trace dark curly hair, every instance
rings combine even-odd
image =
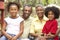
[[[48,17],[48,12],[51,11],[54,13],[55,19],[58,19],[59,18],[59,14],[60,12],[58,8],[54,6],[50,7],[47,7],[45,10],[45,16]]]
[[[9,2],[7,6],[7,11],[9,11],[11,5],[16,5],[18,8],[19,11],[21,5],[19,3],[13,2]]]

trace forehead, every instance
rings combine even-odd
[[[18,8],[17,5],[11,5],[10,8]]]
[[[43,7],[39,6],[35,9],[45,9]]]
[[[49,11],[48,14],[54,14],[54,12],[53,11]]]
[[[31,7],[27,6],[25,6],[24,9],[27,10],[31,10]]]

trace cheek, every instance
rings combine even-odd
[[[37,14],[40,16],[43,16],[43,14],[41,13]]]
[[[20,10],[15,10],[15,12],[18,12]]]
[[[18,11],[16,10],[14,11],[10,11],[10,13],[18,13]]]
[[[49,15],[48,15],[49,18],[53,16]]]
[[[48,15],[49,18],[54,18],[54,15]]]
[[[52,15],[53,18],[56,18],[54,17],[56,16]]]
[[[11,11],[10,10],[10,15],[17,15],[18,12],[16,10],[15,12]]]
[[[14,12],[12,11],[11,9],[9,12],[10,14]]]
[[[40,13],[38,10],[37,13]]]
[[[26,13],[26,11],[23,11],[23,13]]]

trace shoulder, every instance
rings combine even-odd
[[[25,20],[23,18],[19,16],[18,19],[20,19]]]
[[[50,20],[44,15],[43,19],[46,21]]]
[[[32,24],[35,24],[40,22],[41,21],[37,18],[35,18],[32,20]]]
[[[9,20],[10,18],[11,17],[8,17],[4,18],[4,20]]]
[[[53,23],[57,23],[57,22],[56,18],[54,21],[53,19]]]
[[[31,16],[27,19],[32,20],[35,18]]]
[[[45,20],[47,24],[49,21],[49,20]]]
[[[51,23],[54,25],[57,24],[58,26],[58,23],[56,19],[54,19],[54,21],[53,19]]]
[[[10,18],[11,17],[7,17],[3,19],[5,20],[4,21],[7,23],[9,22]]]
[[[25,20],[23,18],[19,16],[17,20],[21,22]]]

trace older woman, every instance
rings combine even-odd
[[[47,19],[44,15],[44,9],[42,5],[37,5],[36,8],[36,12],[37,16],[36,17],[31,24],[30,35],[34,37],[35,38],[31,40],[35,40],[38,36],[41,36],[43,27],[47,20]]]

